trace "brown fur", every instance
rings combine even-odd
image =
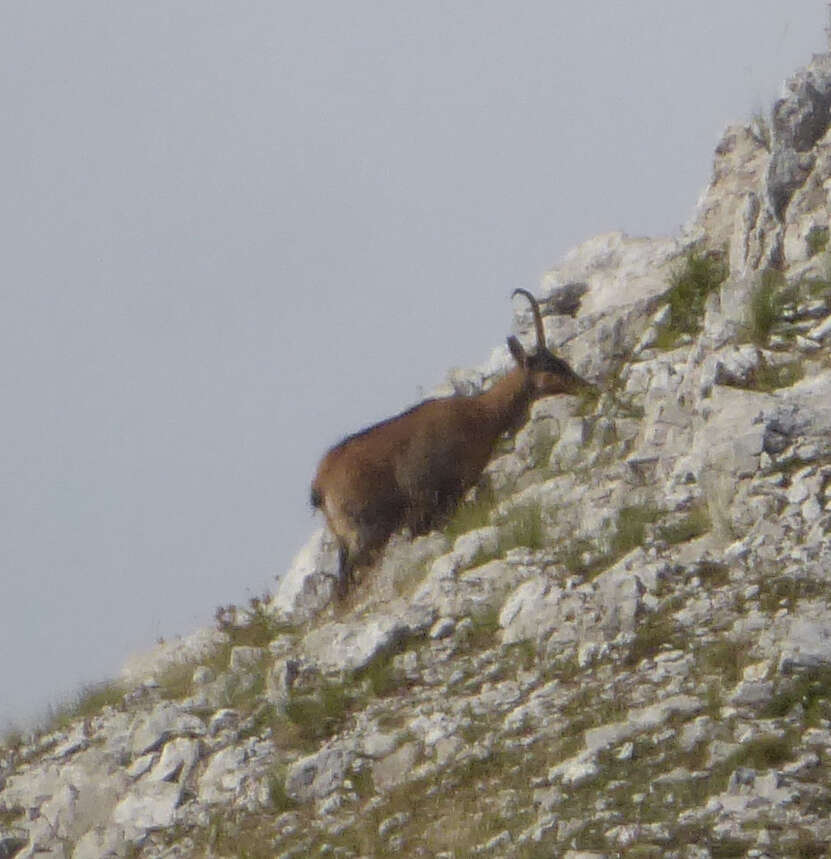
[[[413,535],[425,533],[456,506],[466,491],[477,482],[501,434],[515,431],[526,421],[529,404],[538,397],[576,391],[587,386],[562,359],[556,358],[544,346],[541,316],[535,299],[523,290],[516,290],[532,301],[538,342],[536,353],[527,355],[516,337],[507,340],[517,366],[483,393],[469,397],[459,396],[428,400],[399,415],[346,438],[323,456],[310,491],[313,505],[322,509],[339,546],[340,563],[338,587],[339,596],[345,595],[356,568],[368,564],[396,530],[406,525]]]

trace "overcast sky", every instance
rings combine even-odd
[[[283,2],[3,0],[0,6],[0,105],[2,112],[0,302],[0,721],[29,718],[88,682],[115,676],[128,653],[212,622],[214,607],[274,589],[274,580],[318,523],[308,508],[308,485],[319,455],[340,437],[416,402],[450,367],[480,364],[510,330],[512,288],[536,289],[542,273],[578,242],[605,230],[654,235],[674,232],[688,219],[710,173],[714,145],[725,124],[769,108],[784,78],[826,46],[822,0],[750,0],[542,2]]]

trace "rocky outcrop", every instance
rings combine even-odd
[[[825,855],[831,835],[831,610],[831,280],[827,188],[831,182],[831,59],[823,55],[797,74],[773,109],[772,125],[731,126],[717,147],[713,175],[690,223],[676,238],[650,240],[609,233],[581,244],[544,277],[542,302],[548,343],[604,389],[597,402],[565,397],[538,401],[521,431],[498,451],[475,491],[443,530],[414,540],[399,534],[343,605],[331,602],[337,552],[323,530],[311,536],[269,601],[219,612],[217,626],[133,659],[118,683],[87,691],[52,727],[9,738],[0,749],[0,857],[381,856],[773,856]],[[511,358],[502,346],[479,368],[453,372],[440,393],[479,391],[507,368]],[[518,336],[532,342],[529,317],[517,317]]]

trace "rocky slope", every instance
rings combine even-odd
[[[831,264],[829,254],[831,56],[822,55],[793,77],[769,123],[731,126],[717,147],[713,177],[689,226],[676,238],[654,240],[602,235],[576,248],[542,285],[548,342],[605,391],[596,402],[557,397],[535,403],[529,423],[495,457],[483,482],[443,530],[412,542],[398,537],[343,607],[331,604],[334,551],[322,530],[311,537],[272,599],[218,611],[216,627],[133,660],[118,683],[87,690],[47,731],[7,738],[0,752],[0,857],[381,856],[822,856],[831,840]],[[509,365],[501,347],[481,369],[454,373],[441,393],[477,391]],[[530,343],[529,318],[519,318],[519,333]]]

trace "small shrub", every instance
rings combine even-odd
[[[264,647],[280,635],[295,631],[291,625],[279,621],[264,608],[268,598],[252,597],[249,602],[249,608],[242,616],[242,622],[238,622],[238,612],[235,606],[221,606],[216,609],[215,618],[218,629],[228,634],[231,646],[241,646]]]
[[[724,587],[729,581],[729,569],[728,565],[714,561],[704,560],[695,565],[695,573],[700,579],[704,583],[713,588]],[[709,512],[707,518],[709,523]]]
[[[677,334],[683,333],[694,334],[700,330],[705,303],[708,295],[720,286],[727,277],[728,269],[722,256],[693,250],[687,254],[682,265],[670,277],[670,287],[666,294],[670,307],[671,316],[667,331]]]

